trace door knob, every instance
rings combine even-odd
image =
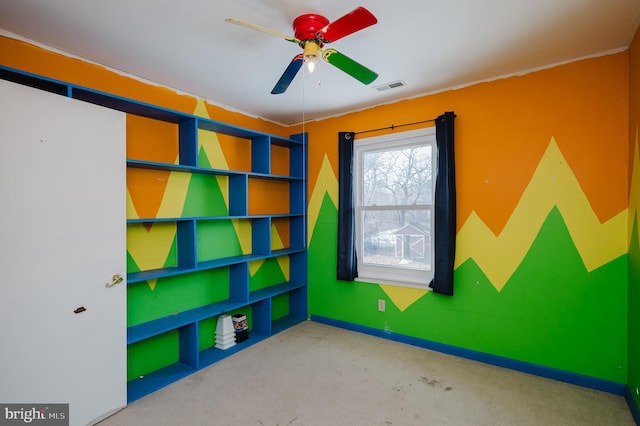
[[[111,287],[122,282],[124,280],[121,274],[114,274],[110,283],[106,283],[105,286],[107,287]]]

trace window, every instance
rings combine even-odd
[[[355,212],[359,281],[422,287],[426,287],[433,276],[433,252],[432,235],[434,215],[435,164],[436,148],[434,127],[378,137],[356,140],[354,145],[355,167],[354,171],[355,187]]]

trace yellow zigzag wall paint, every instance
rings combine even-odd
[[[475,212],[471,213],[459,232],[455,268],[460,267],[467,259],[473,259],[499,292],[522,262],[549,213],[554,207],[558,208],[564,219],[573,240],[587,270],[591,271],[625,254],[628,246],[626,240],[627,213],[626,209],[604,223],[600,223],[556,143],[554,139],[552,139],[523,195],[503,229],[498,236],[492,233]]]
[[[576,62],[522,76],[508,78],[306,124],[307,131],[313,136],[309,149],[310,314],[317,315],[520,360],[626,384],[627,311],[628,195],[627,101],[628,97],[627,52]],[[456,158],[458,189],[458,222],[455,285],[456,294],[450,298],[419,290],[363,283],[350,283],[335,281],[335,239],[337,195],[337,132],[349,130],[357,131],[432,118],[450,109],[456,112]],[[388,299],[387,312],[377,312],[377,299]]]

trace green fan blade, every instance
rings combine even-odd
[[[366,85],[374,81],[378,76],[378,74],[369,69],[334,49],[327,49],[323,51],[323,59],[354,78]]]

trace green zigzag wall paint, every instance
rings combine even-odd
[[[377,299],[389,299],[381,287],[373,284],[335,281],[335,259],[326,255],[335,251],[337,228],[337,210],[330,198],[325,196],[309,249],[310,313],[317,315],[483,352],[622,383],[626,383],[626,317],[624,291],[610,287],[625,283],[627,255],[623,255],[592,271],[587,271],[559,211],[555,208],[550,212],[524,259],[501,292],[497,291],[473,260],[469,259],[455,271],[456,295],[452,298],[445,298],[429,292],[402,312],[388,302],[385,314],[374,309]]]
[[[628,351],[629,356],[628,375],[628,383],[630,387],[631,394],[635,401],[637,406],[640,407],[640,396],[636,387],[640,384],[640,364],[637,363],[640,356],[640,339],[633,333],[637,330],[640,323],[640,311],[638,308],[640,304],[640,244],[638,232],[638,216],[634,213],[634,217],[629,250],[629,262],[628,277],[629,287],[628,291],[629,307],[629,315],[628,322],[629,326]]]

